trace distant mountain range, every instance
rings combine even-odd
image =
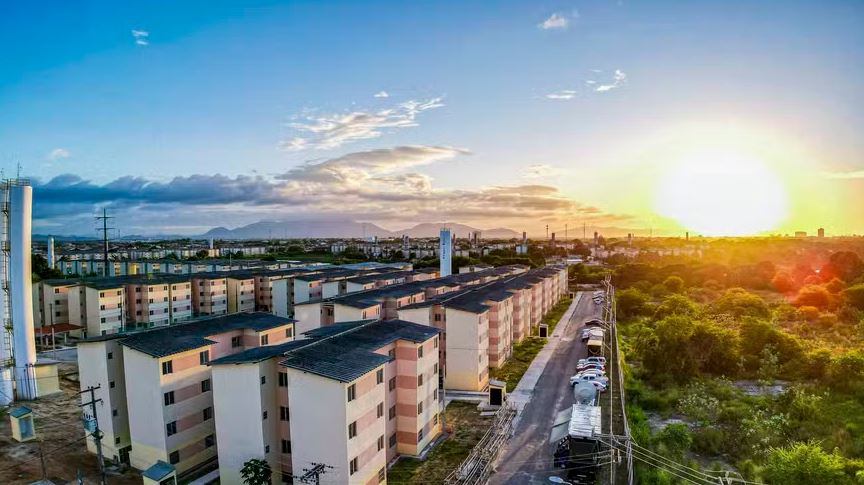
[[[311,238],[359,238],[375,236],[381,238],[407,236],[414,238],[437,237],[442,227],[448,227],[459,237],[469,237],[472,232],[480,231],[483,238],[507,239],[521,237],[521,233],[505,228],[496,228],[485,230],[462,224],[445,222],[437,223],[422,223],[403,230],[391,231],[372,223],[364,223],[353,221],[301,221],[261,221],[233,229],[218,227],[210,230],[200,237],[204,238],[225,239],[258,239],[279,238],[288,239]]]

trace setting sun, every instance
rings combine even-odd
[[[662,176],[655,193],[655,209],[660,215],[674,219],[684,227],[699,234],[721,236],[735,236],[756,234],[776,228],[787,215],[788,196],[784,184],[778,175],[760,160],[736,153],[711,151],[694,153],[684,157]]]

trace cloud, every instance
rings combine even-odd
[[[282,149],[292,151],[307,149],[332,149],[354,141],[377,138],[388,130],[395,130],[418,126],[417,118],[421,113],[444,106],[441,96],[423,101],[411,100],[398,104],[393,107],[376,111],[357,111],[340,114],[328,114],[316,116],[303,116],[300,121],[295,121],[288,124],[294,135],[279,144]]]
[[[132,29],[131,33],[135,41],[135,44],[141,46],[145,46],[149,45],[149,32],[141,30],[136,30]]]
[[[854,170],[856,171],[836,172],[825,172],[821,175],[826,178],[831,179],[847,180],[864,179],[864,170]]]
[[[600,93],[607,92],[612,90],[617,89],[623,86],[627,83],[627,76],[624,72],[619,69],[616,69],[613,76],[613,79],[609,82],[601,84],[597,84],[593,86],[594,91]]]
[[[49,159],[53,161],[70,157],[70,152],[66,149],[62,148],[54,148],[49,154]]]
[[[569,24],[569,19],[561,14],[557,13],[553,13],[551,16],[539,24],[538,25],[539,29],[548,30],[558,29],[562,30],[567,28]]]
[[[82,227],[90,227],[92,212],[98,207],[107,207],[122,223],[124,233],[202,233],[215,225],[243,225],[263,219],[283,219],[294,216],[318,219],[337,217],[396,225],[457,219],[466,223],[528,227],[543,218],[564,219],[579,214],[583,218],[603,220],[609,214],[579,203],[564,195],[554,186],[535,183],[482,187],[472,190],[436,187],[434,179],[418,170],[431,164],[456,163],[470,153],[465,149],[443,146],[410,145],[356,152],[318,162],[309,162],[272,177],[257,175],[233,176],[202,174],[158,180],[129,175],[104,183],[97,183],[73,174],[64,174],[45,181],[34,180],[34,220],[37,231],[49,228],[55,234],[82,234]],[[551,167],[537,164],[529,167],[529,174],[553,173]]]
[[[577,93],[575,90],[561,90],[551,93],[550,93],[545,96],[547,99],[560,100],[570,100],[576,97]]]
[[[373,97],[378,98],[388,98],[389,96],[389,94],[385,91],[382,90],[377,93],[373,95]]]

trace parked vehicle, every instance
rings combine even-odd
[[[587,320],[583,324],[587,327],[597,327],[604,326],[604,322],[602,320],[595,318]]]
[[[579,372],[587,370],[599,370],[605,372],[605,367],[599,364],[588,364],[584,365],[578,365],[576,369],[577,372]]]
[[[570,377],[570,384],[572,385],[582,381],[591,382],[597,382],[603,385],[604,390],[608,385],[609,379],[605,376],[589,374],[578,374]]]
[[[606,362],[606,361],[605,357],[599,356],[593,356],[581,359],[576,364],[598,363],[605,366]]]

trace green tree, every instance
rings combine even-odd
[[[643,315],[647,309],[647,304],[650,297],[635,288],[629,288],[616,293],[616,302],[618,315],[625,318],[630,317]]]
[[[681,293],[684,288],[684,281],[681,277],[672,275],[666,278],[663,282],[663,284],[670,293]]]
[[[763,473],[764,478],[769,484],[796,485],[830,484],[837,485],[845,484],[851,482],[844,472],[845,459],[837,453],[827,453],[815,442],[796,442],[784,447],[770,449],[768,454]]]
[[[769,344],[764,347],[760,353],[759,367],[757,375],[760,381],[767,384],[771,384],[779,373],[779,357],[773,345]]]
[[[261,459],[251,459],[246,461],[240,471],[244,484],[249,485],[270,485],[271,481],[272,471],[268,461]]]
[[[757,295],[753,294],[742,288],[730,288],[710,306],[711,312],[717,314],[726,314],[736,317],[750,316],[760,318],[769,318],[770,312],[764,300]]]
[[[693,439],[691,434],[686,424],[680,423],[667,425],[658,435],[656,440],[668,454],[680,460],[692,445]]]
[[[846,288],[841,294],[846,303],[860,310],[864,311],[864,284],[858,284]]]
[[[794,291],[795,287],[795,283],[788,273],[782,272],[777,272],[773,279],[771,283],[775,290],[781,293],[788,293]]]
[[[661,319],[668,316],[679,315],[690,317],[695,317],[699,312],[699,306],[687,297],[679,294],[673,294],[665,298],[655,311],[654,316],[655,319]]]
[[[828,261],[820,272],[825,282],[834,277],[836,277],[848,282],[853,282],[864,274],[864,262],[856,253],[849,251],[838,251],[830,256]]]
[[[795,303],[798,306],[812,306],[823,310],[829,307],[832,302],[832,294],[825,288],[818,285],[808,285],[801,288],[796,298]]]

